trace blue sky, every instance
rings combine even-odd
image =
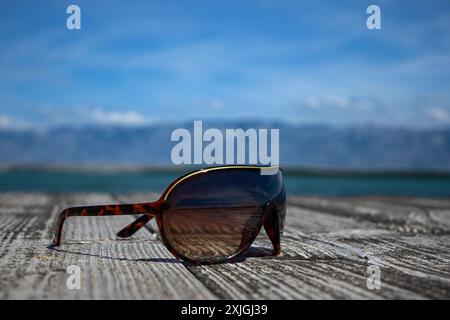
[[[299,123],[327,123],[337,125],[362,125],[369,123],[393,126],[437,127],[450,125],[450,1],[442,1],[258,1],[24,1],[2,0],[0,4],[0,127],[19,127],[90,123],[139,125],[164,121],[220,119],[273,119]],[[369,4],[378,4],[381,8],[382,30],[366,29],[366,9]],[[81,30],[67,30],[66,25],[66,8],[70,3],[81,6]]]

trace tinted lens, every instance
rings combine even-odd
[[[166,239],[174,250],[182,257],[199,262],[223,260],[246,248],[257,234],[261,226],[261,218],[265,204],[269,201],[284,197],[284,189],[281,172],[274,175],[261,175],[260,170],[250,169],[232,169],[213,170],[195,175],[181,182],[171,191],[167,199],[168,203],[168,209],[164,211],[163,218],[164,232]]]

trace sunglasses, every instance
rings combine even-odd
[[[271,241],[275,255],[280,255],[280,236],[283,232],[286,211],[285,200],[285,189],[281,168],[267,175],[262,174],[261,170],[274,168],[251,166],[226,166],[202,169],[187,174],[173,181],[158,200],[154,202],[76,207],[66,208],[58,217],[53,245],[60,246],[63,224],[68,217],[79,216],[140,215],[137,219],[119,232],[117,236],[123,238],[130,237],[153,218],[155,218],[162,241],[172,254],[179,259],[196,264],[208,264],[228,261],[242,253],[249,248],[263,227]]]

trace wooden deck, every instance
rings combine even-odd
[[[57,214],[65,206],[154,200],[155,195],[143,194],[122,195],[102,194],[52,194],[2,193],[0,197],[0,299],[264,299],[342,299],[450,298],[450,199],[357,197],[350,198],[290,197],[281,257],[270,257],[270,245],[265,235],[261,236],[250,250],[238,262],[208,266],[188,266],[176,260],[158,240],[155,234],[144,228],[130,240],[119,240],[114,234],[130,221],[132,217],[94,217],[72,218],[66,222],[62,246],[54,249],[48,248]],[[71,264],[81,267],[81,290],[69,290],[66,285],[67,276],[66,270]],[[371,264],[379,266],[381,273],[381,289],[369,290],[367,286],[368,268]]]

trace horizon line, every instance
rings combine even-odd
[[[207,167],[210,168],[216,166],[210,166],[188,165],[182,167],[174,165],[116,165],[94,164],[14,164],[0,163],[0,173],[19,171],[66,173],[72,172],[77,173],[176,173],[180,173],[192,171]],[[377,177],[388,176],[392,177],[396,176],[435,177],[443,177],[450,178],[450,170],[419,168],[415,169],[385,168],[350,168],[324,167],[281,165],[283,172],[290,176],[297,175],[324,176],[368,176]]]

